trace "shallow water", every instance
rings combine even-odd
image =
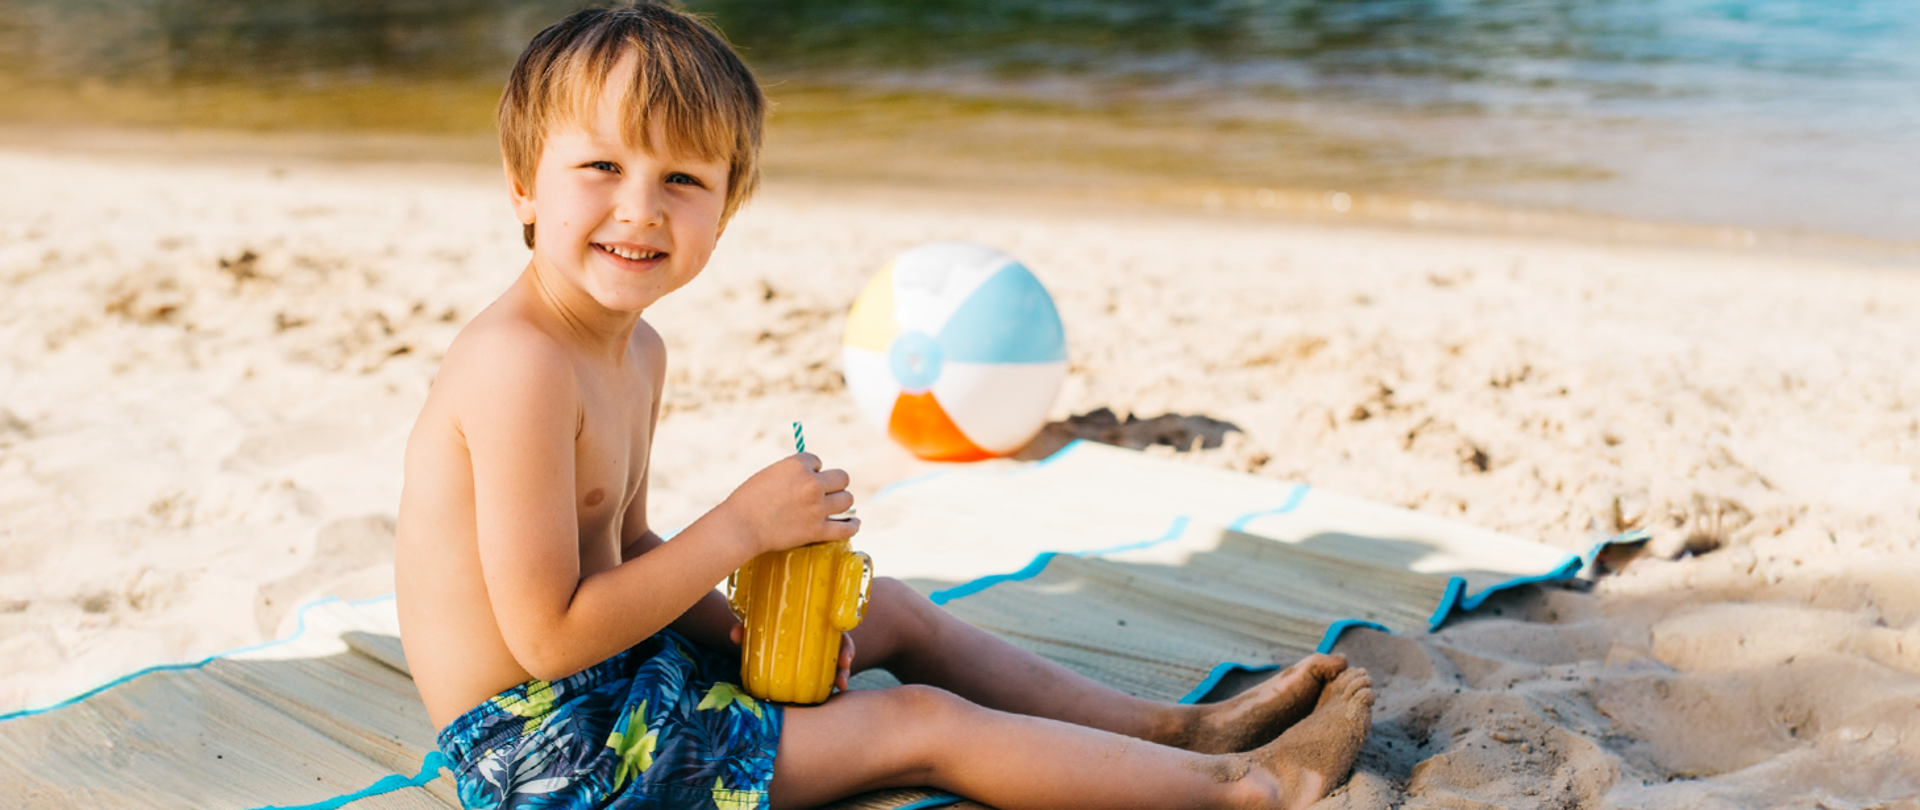
[[[1016,175],[1084,185],[1097,175],[1170,182],[1355,193],[1379,191],[1653,219],[1920,240],[1920,42],[1920,5],[1907,0],[1054,0],[699,0],[783,100],[791,171],[882,175],[924,164],[1018,167]],[[521,44],[575,2],[165,0],[0,0],[1,119],[269,129],[377,129],[485,133],[494,91]],[[836,163],[829,148],[836,137],[895,153],[890,162]],[[941,132],[967,132],[964,142],[941,146]],[[1001,176],[986,170],[954,169],[949,175]]]

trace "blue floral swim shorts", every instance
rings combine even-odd
[[[698,647],[669,629],[647,641],[573,675],[551,682],[532,680],[508,690],[460,716],[438,735],[438,746],[453,762],[461,803],[474,810],[501,808],[737,809],[765,808],[782,722],[781,707],[753,699],[731,681],[738,679],[738,659]]]

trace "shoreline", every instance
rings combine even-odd
[[[984,176],[962,180],[951,166],[943,174],[917,176],[846,172],[847,148],[818,143],[818,131],[776,129],[771,135],[763,171],[766,183],[861,195],[913,193],[959,198],[1006,199],[1010,194],[1046,206],[1083,206],[1117,212],[1143,208],[1284,223],[1395,228],[1424,232],[1555,238],[1594,243],[1717,249],[1920,269],[1920,239],[1901,241],[1838,233],[1636,218],[1578,209],[1515,205],[1403,191],[1178,182],[1097,171],[1060,177],[1054,182],[1022,185],[1009,179],[1022,170],[1018,160],[1003,166],[966,164],[962,168]],[[295,163],[434,173],[497,173],[497,146],[491,134],[468,136],[323,131],[293,132],[28,125],[0,122],[0,149],[82,157],[112,157],[142,161],[162,157],[242,165]],[[941,164],[941,155],[909,154],[901,163]]]

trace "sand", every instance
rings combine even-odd
[[[655,524],[683,526],[787,448],[787,423],[804,419],[810,447],[854,473],[858,495],[932,466],[907,457],[859,419],[837,373],[843,312],[871,272],[899,250],[938,237],[980,240],[1021,256],[1054,292],[1068,330],[1072,366],[1048,441],[1084,434],[1191,461],[1283,478],[1489,526],[1573,551],[1624,528],[1649,528],[1654,539],[1585,587],[1525,590],[1425,638],[1354,632],[1340,648],[1376,674],[1375,726],[1351,781],[1323,806],[1883,807],[1920,790],[1920,343],[1920,272],[1737,250],[1607,244],[1298,221],[1241,214],[773,181],[731,228],[706,275],[650,313],[674,357],[652,479]],[[188,660],[291,632],[297,604],[328,594],[355,598],[388,592],[402,445],[443,350],[461,325],[517,274],[526,257],[495,173],[487,168],[0,148],[0,297],[0,710],[44,705],[142,666]]]

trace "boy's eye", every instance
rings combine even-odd
[[[620,173],[620,167],[613,162],[601,160],[602,161],[595,161],[585,164],[587,168],[614,173]]]
[[[680,172],[675,172],[668,175],[667,182],[674,184],[684,184],[698,186],[704,185],[699,179],[688,174]]]

